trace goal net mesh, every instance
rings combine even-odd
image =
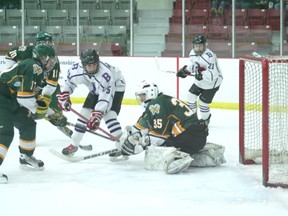
[[[263,169],[263,184],[266,186],[288,186],[288,57],[272,57],[258,58],[246,56],[240,59],[240,128],[240,162],[244,164],[262,163]]]

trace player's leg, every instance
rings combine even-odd
[[[191,110],[192,109],[196,114],[197,110],[197,101],[198,97],[202,92],[203,90],[195,85],[194,83],[189,90],[188,92],[187,99],[187,104]]]
[[[86,131],[80,128],[86,128],[87,124],[87,121],[84,120],[79,117],[77,120],[76,125],[83,126],[81,127],[75,127],[73,133],[71,137],[72,138],[72,142],[69,146],[65,147],[62,151],[62,154],[67,155],[72,155],[77,151],[81,141],[84,135],[85,132]],[[94,108],[98,100],[98,96],[93,94],[89,93],[86,98],[82,108],[80,112],[80,114],[86,118],[87,119],[89,119],[92,111]]]
[[[43,161],[37,159],[33,156],[36,146],[36,124],[35,120],[30,117],[29,117],[27,109],[23,107],[19,107],[13,114],[13,117],[14,125],[19,131],[20,136],[19,139],[20,161],[20,165],[22,165],[22,167],[27,167],[34,168],[38,170],[42,170],[44,169],[44,165]]]
[[[0,132],[0,168],[4,160],[10,145],[12,142],[14,135],[14,130],[12,116],[13,115],[10,109],[2,108],[0,108],[0,125],[1,123]],[[8,182],[8,178],[5,174],[0,172],[0,183],[6,183]]]
[[[210,104],[211,104],[214,97],[216,93],[219,89],[219,87],[213,89],[203,90],[203,91],[199,97],[199,103],[200,111],[202,119],[202,120],[206,120],[208,124],[209,124],[211,116],[210,109]]]

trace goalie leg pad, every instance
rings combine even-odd
[[[197,153],[191,156],[194,160],[191,162],[190,166],[195,167],[214,167],[219,166],[224,163],[226,163],[226,161],[224,155],[225,147],[217,144],[211,143],[207,143],[204,147],[203,149],[202,149]]]
[[[150,146],[146,148],[145,157],[145,168],[146,170],[157,171],[163,171],[167,174],[176,174],[187,169],[193,159],[191,158],[189,154],[179,151],[174,147],[158,147]]]

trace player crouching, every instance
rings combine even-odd
[[[163,171],[168,174],[175,174],[184,171],[190,166],[197,166],[201,167],[212,166],[218,166],[226,162],[223,154],[225,150],[223,146],[210,143],[205,144],[208,134],[208,128],[206,122],[197,118],[197,114],[190,109],[185,103],[177,99],[159,92],[157,85],[146,81],[140,83],[138,91],[135,93],[137,99],[145,109],[145,110],[135,125],[126,127],[126,131],[121,138],[118,144],[122,154],[126,156],[140,153],[145,149],[145,169]]]

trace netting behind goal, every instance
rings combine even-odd
[[[275,186],[288,187],[288,56],[284,57],[272,56],[274,57],[257,58],[250,56],[242,56],[239,62],[239,89],[239,145],[240,152],[239,157],[240,163],[247,164],[262,163],[263,177],[263,184],[266,186]]]

